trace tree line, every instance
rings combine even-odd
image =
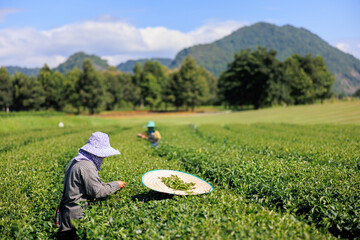
[[[331,96],[331,87],[335,78],[327,69],[322,56],[313,57],[309,54],[303,57],[296,54],[281,62],[275,58],[276,52],[272,50],[268,51],[264,48],[259,47],[255,50],[243,50],[234,56],[234,60],[228,64],[228,68],[217,79],[202,66],[198,66],[192,57],[188,56],[184,59],[180,68],[173,70],[165,67],[156,61],[146,61],[143,66],[138,61],[133,70],[133,74],[121,72],[114,67],[110,67],[103,71],[96,70],[89,59],[85,60],[81,69],[76,68],[64,74],[52,70],[45,64],[41,69],[37,77],[27,76],[22,73],[15,73],[11,77],[5,67],[0,67],[0,109],[10,111],[46,110],[51,109],[58,111],[82,112],[87,111],[91,114],[105,110],[113,110],[131,107],[135,109],[147,106],[150,110],[167,111],[169,107],[188,110],[200,105],[224,104],[230,107],[252,106],[256,108],[280,104],[304,104],[311,103],[318,99],[323,100]]]
[[[169,106],[186,109],[192,109],[196,106],[203,104],[211,104],[215,101],[217,80],[214,76],[202,67],[197,65],[194,59],[189,56],[184,60],[182,65],[179,69],[171,70],[156,61],[146,61],[143,66],[138,62],[134,68],[134,74],[120,72],[113,66],[104,71],[97,71],[88,58],[84,61],[82,69],[75,68],[63,75],[57,71],[53,71],[45,64],[41,69],[37,77],[27,76],[22,73],[15,73],[11,78],[5,67],[0,68],[0,109],[15,111],[42,110],[52,109],[58,111],[71,111],[79,113],[86,111],[92,114],[104,110],[114,110],[126,107],[138,108],[146,106],[153,110],[167,110]]]
[[[287,105],[308,104],[313,103],[317,100],[321,101],[332,96],[331,88],[334,81],[334,77],[328,70],[322,57],[320,56],[313,57],[309,54],[302,56],[294,54],[282,62],[276,59],[276,51],[272,50],[267,51],[265,48],[259,47],[255,50],[243,50],[234,56],[234,60],[228,64],[227,69],[220,75],[218,84],[219,92],[219,97],[223,103],[236,108],[240,106],[252,105],[255,109],[269,106],[282,104]]]

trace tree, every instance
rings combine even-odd
[[[161,101],[161,87],[158,82],[154,75],[151,73],[146,73],[143,78],[143,81],[141,86],[142,90],[141,92],[143,97],[144,97],[144,103],[150,106],[150,110],[152,111],[154,107],[157,107]]]
[[[325,63],[323,58],[321,56],[317,56],[313,58],[312,59],[311,54],[309,54],[304,58],[306,59],[307,67],[303,67],[309,76],[312,80],[313,81],[315,98],[320,99],[322,103],[326,98],[330,98],[332,95],[331,88],[334,82],[334,77],[328,70]]]
[[[163,66],[157,61],[152,61],[148,60],[144,62],[143,73],[150,73],[159,80],[160,83],[162,79],[165,78],[165,71]]]
[[[253,105],[255,109],[256,109],[262,106],[270,106],[275,101],[276,97],[269,90],[271,85],[273,88],[278,84],[280,84],[277,79],[281,78],[281,71],[278,70],[280,66],[278,60],[275,59],[276,51],[272,50],[268,51],[265,48],[259,47],[255,51],[247,50],[242,50],[239,54],[235,54],[234,60],[228,65],[228,69],[221,74],[218,85],[221,98],[228,104],[235,107],[242,105]]]
[[[5,67],[1,67],[0,70],[0,108],[6,111],[9,111],[9,109],[12,103],[12,85],[9,73]]]
[[[286,76],[290,82],[294,98],[298,98],[300,93],[305,95],[299,98],[303,99],[300,102],[295,100],[295,104],[311,103],[318,99],[320,99],[322,103],[324,99],[331,97],[332,93],[331,90],[334,80],[334,76],[328,71],[324,61],[321,56],[317,56],[313,58],[310,53],[303,57],[297,54],[293,54],[293,55],[284,61],[286,72]],[[295,82],[291,83],[291,75],[296,74]],[[299,87],[304,87],[305,89],[300,90]],[[301,80],[298,78],[304,78]],[[298,85],[295,85],[297,81]],[[290,74],[290,80],[289,77],[289,72]]]
[[[300,104],[313,103],[316,99],[320,99],[323,103],[324,98],[329,98],[331,95],[331,87],[333,83],[334,79],[333,75],[328,71],[322,57],[318,56],[314,58],[309,53],[304,57],[297,54],[293,54],[293,55],[284,61],[284,67],[285,71],[284,76],[289,85],[291,89],[291,95],[293,99],[295,104]]]
[[[65,104],[69,104],[71,105],[76,109],[77,113],[80,113],[80,109],[81,105],[80,97],[77,91],[78,82],[80,78],[81,74],[81,72],[76,66],[74,69],[66,73],[64,81],[64,86],[62,90],[62,94],[63,94],[65,100]]]
[[[142,74],[142,70],[141,63],[139,62],[137,62],[133,70],[134,74],[132,80],[132,86],[131,86],[133,93],[131,99],[132,104],[133,102],[133,109],[135,110],[137,105],[140,105],[140,108],[143,108],[144,104],[144,99],[142,98],[141,89]]]
[[[154,107],[158,108],[163,100],[163,96],[165,96],[164,90],[167,84],[168,79],[165,72],[165,68],[157,61],[152,61],[148,60],[145,61],[142,73],[141,82],[140,87],[141,85],[141,93],[142,97],[145,101],[145,105],[146,104],[150,105],[151,110]]]
[[[294,101],[291,95],[291,88],[284,76],[284,72],[283,65],[280,66],[282,67],[277,70],[279,71],[277,74],[278,78],[273,81],[271,81],[268,87],[268,97],[267,102],[271,105],[278,105],[283,104],[286,106],[294,103]]]
[[[165,106],[165,111],[167,111],[168,104],[173,104],[176,106],[175,102],[176,98],[176,91],[177,85],[175,81],[175,76],[176,72],[174,73],[169,73],[167,77],[167,81],[165,83],[162,87],[162,101],[164,102]]]
[[[16,73],[12,76],[13,88],[13,106],[15,110],[40,110],[42,105],[45,101],[45,96],[44,91],[40,82],[34,77],[29,77],[21,73]]]
[[[50,109],[52,108],[56,110],[62,110],[65,104],[64,97],[62,93],[64,86],[64,77],[61,73],[57,72],[54,73],[46,64],[40,69],[40,71],[37,78],[38,80],[41,84],[44,90],[45,98],[45,102],[44,102],[42,107],[45,107],[46,109]]]
[[[355,97],[360,98],[360,88],[356,90],[353,95]]]
[[[167,111],[168,104],[171,104],[173,101],[174,100],[172,95],[168,88],[170,83],[170,69],[166,68],[168,67],[163,66],[158,62],[156,60],[156,62],[161,68],[161,74],[162,75],[158,76],[158,82],[160,86],[161,90],[161,101],[164,105],[165,107],[165,111]]]
[[[217,100],[217,92],[218,90],[217,85],[217,81],[218,79],[214,77],[215,76],[203,67],[201,65],[199,69],[201,74],[205,79],[207,83],[208,87],[209,93],[207,101],[208,104],[214,104]]]
[[[91,63],[89,59],[86,59],[83,64],[83,69],[80,76],[77,86],[76,87],[78,95],[79,93],[80,101],[82,106],[88,109],[90,114],[94,114],[101,106],[103,102],[104,88],[102,82],[98,73]]]
[[[63,93],[64,85],[65,81],[65,77],[60,72],[56,71],[57,72],[53,73],[53,79],[51,91],[52,95],[50,99],[52,104],[51,105],[54,109],[58,111],[62,110],[65,106],[66,102]]]
[[[314,100],[314,92],[313,83],[310,77],[306,73],[303,68],[300,67],[298,60],[294,57],[295,58],[290,58],[285,61],[284,77],[288,83],[290,90],[290,95],[293,100],[294,104],[303,104],[312,103]]]
[[[53,97],[54,96],[53,92],[55,89],[53,77],[53,73],[51,69],[49,68],[47,64],[45,64],[40,70],[40,71],[37,77],[38,80],[41,84],[44,90],[45,98],[45,102],[44,100],[43,106],[48,109],[54,106],[55,103]]]
[[[167,98],[171,100],[171,102],[175,105],[177,112],[181,106],[185,105],[185,96],[183,86],[183,81],[178,70],[170,75],[170,80],[167,89],[168,89],[167,94]]]
[[[140,87],[136,86],[133,82],[133,76],[129,73],[122,73],[118,75],[118,76],[122,89],[122,95],[123,97],[120,101],[120,105],[132,105],[132,106],[134,110],[136,106],[139,102],[140,97]]]
[[[106,96],[105,100],[106,108],[107,110],[111,110],[115,109],[116,105],[120,103],[120,102],[123,97],[123,93],[120,78],[119,80],[119,75],[121,75],[121,72],[117,71],[117,69],[113,67],[109,67],[104,73],[105,97]]]
[[[194,111],[195,106],[199,105],[207,100],[209,92],[208,85],[205,78],[201,73],[201,71],[194,60],[189,54],[184,60],[181,67],[179,71],[179,75],[181,80],[181,84],[180,88],[183,92],[184,102],[188,110],[189,106]]]

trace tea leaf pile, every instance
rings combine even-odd
[[[195,183],[192,182],[186,183],[182,180],[176,175],[172,175],[169,177],[159,177],[163,183],[168,187],[175,190],[185,191],[189,191],[193,189],[194,189]]]

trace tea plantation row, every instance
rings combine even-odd
[[[220,185],[228,186],[249,202],[260,204],[268,209],[291,214],[295,216],[300,220],[315,225],[322,231],[327,231],[336,236],[347,238],[355,238],[360,236],[360,169],[356,166],[360,159],[360,130],[354,126],[317,125],[307,126],[276,124],[256,124],[254,125],[229,125],[222,127],[215,125],[202,126],[197,128],[190,126],[179,129],[168,129],[165,143],[158,151],[159,155],[174,160],[180,161],[187,170],[204,177]]]
[[[227,139],[225,143],[223,137],[232,130],[203,126],[195,132],[187,126],[160,127],[164,139],[163,144],[159,149],[153,149],[144,141],[135,137],[137,132],[143,129],[110,125],[101,127],[79,127],[59,129],[33,130],[1,135],[4,143],[0,151],[0,233],[1,239],[51,239],[56,230],[53,221],[54,213],[62,194],[64,171],[67,164],[76,154],[79,147],[85,144],[93,131],[102,131],[108,133],[113,146],[123,154],[105,159],[100,176],[103,181],[123,180],[127,182],[127,188],[104,199],[92,202],[83,219],[76,221],[78,235],[82,239],[239,239],[247,238],[256,239],[333,239],[324,226],[320,231],[315,227],[319,222],[304,217],[292,208],[287,211],[273,200],[287,191],[277,188],[276,182],[262,177],[273,177],[279,181],[281,176],[286,177],[286,173],[265,155],[249,140],[249,147],[242,149],[244,144],[239,142],[237,137]],[[142,173],[155,169],[171,169],[190,172],[209,181],[214,187],[214,191],[209,194],[189,197],[166,195],[151,191],[141,184]],[[296,186],[304,178],[292,179],[287,180]],[[339,184],[345,187],[348,176],[344,176]],[[349,187],[344,196],[351,196],[353,188]],[[263,182],[265,191],[260,191],[259,182]],[[220,130],[220,135],[210,133],[211,130]],[[350,165],[344,165],[350,175]],[[238,135],[242,132],[241,126],[235,125],[231,127],[240,127]],[[327,201],[333,197],[329,195],[322,201]],[[291,163],[289,169],[295,166]],[[272,186],[266,185],[272,181]]]

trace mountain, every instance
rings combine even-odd
[[[187,55],[192,55],[198,64],[202,65],[216,76],[226,69],[228,63],[232,61],[234,53],[238,53],[243,49],[256,49],[257,45],[276,50],[278,59],[283,60],[295,53],[303,55],[310,53],[314,56],[319,55],[323,57],[328,68],[335,76],[335,81],[333,86],[333,90],[338,93],[342,92],[350,94],[360,87],[360,60],[333,47],[316,35],[303,28],[298,28],[288,25],[280,27],[275,25],[261,22],[250,26],[241,28],[229,35],[212,43],[198,45],[181,50],[176,56],[171,67],[178,67]]]
[[[95,55],[90,55],[86,54],[83,52],[77,52],[68,58],[65,62],[61,64],[57,67],[52,70],[56,71],[60,71],[59,72],[64,74],[69,71],[70,71],[76,67],[79,69],[82,69],[84,60],[87,58],[91,61],[94,67],[98,70],[102,70],[107,69],[109,65],[108,65],[107,61],[102,59],[99,57]]]
[[[172,68],[179,67],[186,56],[190,54],[197,62],[218,77],[222,71],[226,70],[227,64],[233,61],[233,54],[239,52],[243,49],[251,49],[255,50],[258,45],[268,49],[273,49],[277,51],[277,58],[282,61],[295,53],[302,55],[310,53],[314,56],[319,55],[323,57],[328,68],[335,75],[335,81],[332,89],[337,93],[342,93],[351,94],[360,88],[360,60],[333,47],[316,35],[303,28],[297,28],[290,25],[286,25],[281,27],[267,23],[262,22],[241,28],[229,35],[210,44],[203,44],[183,49],[178,53],[173,61],[167,58],[153,58],[149,59],[129,60],[116,66],[121,72],[132,72],[133,68],[138,60],[142,65],[147,60],[158,61],[163,65]],[[98,71],[105,69],[109,66],[106,60],[94,55],[88,55],[83,52],[79,52],[69,57],[69,59],[54,69],[64,73],[71,70],[75,67],[81,69],[85,58],[89,58]],[[37,76],[40,69],[36,68],[6,67],[11,75],[15,72],[22,72],[28,75]]]
[[[40,68],[29,68],[13,66],[7,66],[5,67],[11,76],[15,74],[16,72],[20,73],[24,73],[25,75],[37,77],[38,74],[40,70]]]
[[[171,66],[173,60],[168,58],[152,58],[150,59],[143,59],[133,60],[129,60],[124,63],[121,63],[115,67],[122,72],[127,72],[132,73],[133,71],[133,69],[137,62],[141,62],[142,67],[147,60],[153,61],[157,61],[164,66],[169,67]]]
[[[109,66],[106,60],[104,60],[99,57],[95,55],[89,55],[83,52],[78,52],[69,57],[65,62],[61,64],[57,67],[52,70],[54,71],[58,71],[63,74],[64,74],[69,71],[70,71],[76,67],[79,69],[82,69],[84,60],[87,58],[91,61],[94,67],[98,70],[103,70],[108,68]],[[12,75],[16,72],[21,72],[29,76],[37,76],[41,68],[28,68],[13,66],[6,66],[5,68],[7,69],[10,75]]]

